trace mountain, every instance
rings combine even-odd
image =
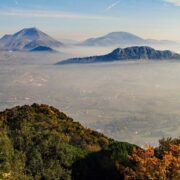
[[[95,38],[88,39],[79,44],[79,45],[90,46],[124,46],[145,45],[178,45],[178,43],[173,41],[164,40],[160,40],[146,39],[142,38],[131,33],[125,32],[113,32],[104,36]]]
[[[0,112],[0,179],[25,179],[29,180],[33,179],[40,180],[44,179],[77,180],[101,180],[140,179],[159,179],[159,175],[165,179],[179,179],[179,157],[180,139],[163,139],[160,141],[160,145],[155,151],[153,147],[146,151],[135,145],[124,142],[119,142],[109,138],[98,132],[83,127],[80,123],[76,122],[65,114],[54,107],[43,104],[34,104],[30,106],[29,105],[19,106]]]
[[[54,52],[54,50],[52,48],[44,46],[39,46],[31,50],[31,52]]]
[[[53,48],[63,46],[63,43],[60,42],[54,39],[43,32],[36,28],[26,28],[12,35],[7,35],[3,36],[0,40],[0,44],[4,50],[23,51],[29,51],[40,46],[45,46]]]
[[[140,44],[144,44],[145,42],[145,40],[133,34],[125,32],[113,32],[111,33],[110,33],[104,36],[96,38],[92,38],[84,41],[84,42],[81,43],[81,45],[92,46],[108,46],[112,45],[127,44],[136,44],[136,43]]]
[[[143,59],[148,60],[156,60],[175,59],[180,59],[180,55],[176,53],[172,52],[168,50],[163,51],[157,50],[154,49],[150,47],[143,46],[137,47],[139,46],[133,46],[135,47],[130,47],[122,49],[123,48],[118,48],[108,54],[100,56],[95,56],[78,58],[74,58],[58,62],[57,64],[64,64],[83,63],[88,63],[107,62],[117,61],[130,60],[139,60]]]

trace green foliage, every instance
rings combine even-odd
[[[14,108],[5,110],[6,111],[0,113],[0,179],[6,178],[13,179],[68,179],[72,179],[72,167],[75,162],[87,156],[91,152],[101,150],[104,146],[109,144],[114,141],[97,132],[85,128],[77,122],[74,122],[72,118],[70,118],[66,115],[55,108],[50,106],[34,104],[31,106],[26,105],[22,107],[18,106]]]
[[[116,180],[120,179],[124,177],[124,175],[119,172],[118,167],[119,163],[128,166],[132,166],[130,159],[129,161],[129,156],[135,146],[128,143],[120,142],[113,142],[113,143],[109,145],[104,147],[101,151],[95,153],[91,153],[83,159],[80,160],[75,163],[73,169],[73,175],[74,179],[81,180],[102,179],[107,180],[111,179]]]
[[[5,133],[4,132],[0,132],[0,177],[2,177],[2,174],[5,173],[9,172],[11,168],[11,165],[14,152],[13,149],[12,145],[9,139]]]
[[[159,148],[158,146],[155,150],[155,155],[160,158],[164,157],[163,156],[163,154],[165,151],[168,152],[170,151],[170,145],[179,145],[180,143],[180,137],[178,138],[174,138],[174,139],[170,137],[168,138],[163,138],[159,140]]]
[[[72,179],[77,180],[92,180],[100,179],[107,180],[111,179],[115,180],[124,179],[127,169],[133,170],[136,165],[133,161],[129,159],[135,146],[138,150],[140,147],[124,142],[118,142],[108,138],[102,134],[92,130],[84,128],[80,123],[74,121],[64,113],[53,107],[46,105],[34,104],[30,106],[26,105],[21,107],[20,106],[0,112],[0,179],[25,180],[55,180],[53,179],[68,180]],[[164,152],[169,150],[171,144],[180,144],[180,139],[160,139],[160,146],[156,150],[156,156],[161,157]]]

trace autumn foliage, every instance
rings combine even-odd
[[[156,151],[157,149],[153,147],[148,145],[145,150],[138,148],[134,148],[132,155],[130,156],[130,160],[134,162],[135,164],[134,168],[124,168],[120,167],[122,172],[122,168],[125,174],[125,179],[139,179],[160,180],[175,180],[180,179],[180,145],[176,145],[170,144],[169,147],[169,151],[164,151],[162,155],[162,158],[158,158],[156,155]]]

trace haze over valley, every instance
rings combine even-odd
[[[34,102],[50,104],[57,107],[79,121],[84,125],[104,133],[109,136],[121,141],[126,141],[140,145],[149,143],[154,145],[161,137],[177,137],[180,132],[179,126],[180,120],[179,106],[180,102],[179,89],[180,91],[180,78],[179,74],[180,62],[175,60],[157,61],[143,61],[117,62],[85,65],[77,64],[65,66],[55,65],[58,61],[74,57],[88,56],[92,54],[103,54],[109,52],[112,48],[82,47],[75,47],[74,52],[71,47],[67,47],[58,52],[53,53],[45,52],[18,52],[0,51],[0,82],[1,86],[0,91],[0,110],[17,105],[30,104]]]

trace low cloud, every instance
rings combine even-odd
[[[77,19],[94,20],[101,20],[106,19],[104,20],[111,19],[118,19],[115,17],[103,16],[89,15],[79,14],[67,12],[59,11],[51,11],[33,10],[24,10],[14,9],[10,9],[8,10],[1,10],[0,12],[0,16],[14,16],[25,17],[29,17],[34,18],[32,17],[39,18],[51,18],[68,19]]]
[[[116,6],[120,3],[120,0],[117,1],[109,5],[105,10],[105,11],[109,11],[110,10]]]
[[[164,1],[172,4],[176,6],[180,6],[180,0],[164,0]]]

